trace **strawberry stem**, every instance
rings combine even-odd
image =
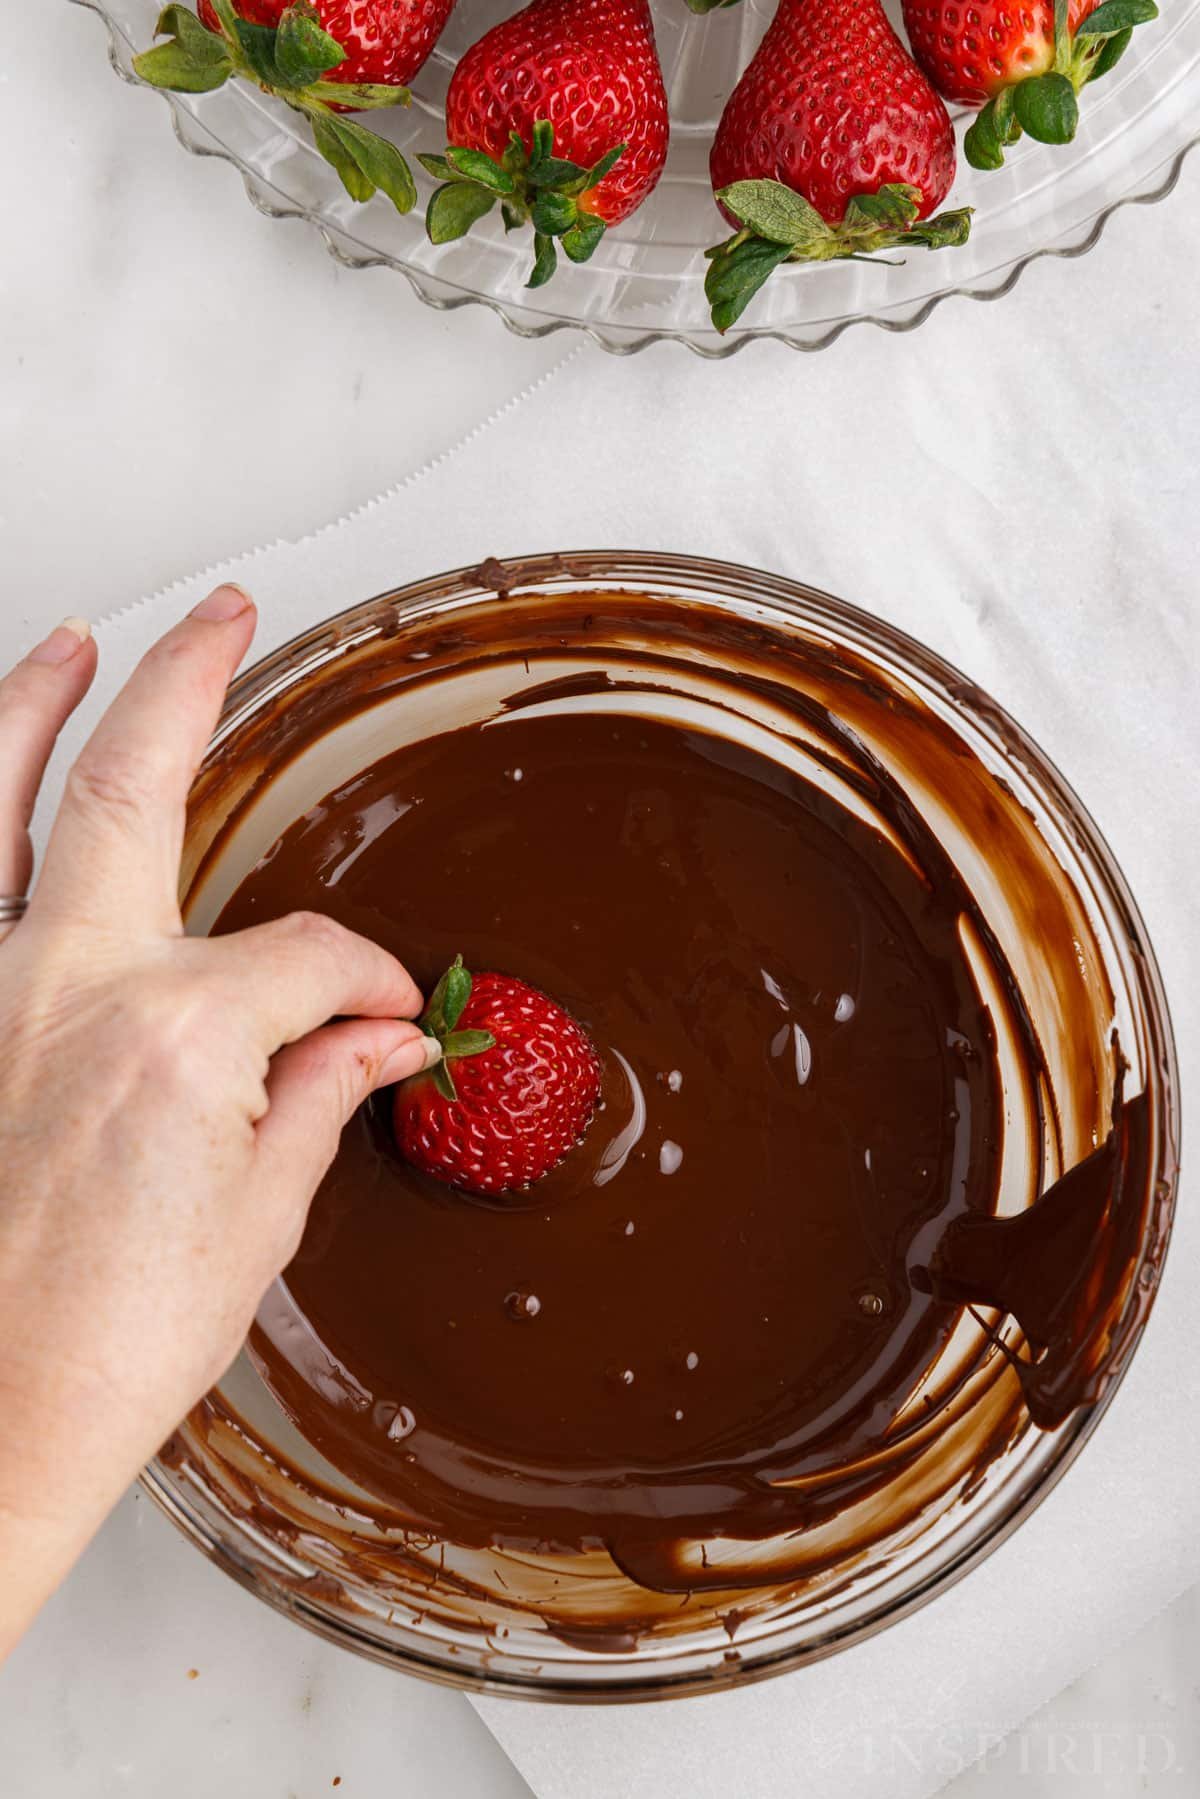
[[[528,149],[518,132],[511,132],[508,147],[499,159],[467,146],[450,145],[442,155],[418,154],[418,162],[441,183],[430,199],[426,215],[427,234],[438,245],[460,239],[499,202],[506,231],[533,224],[535,257],[528,287],[543,286],[556,271],[558,247],[573,263],[587,262],[605,234],[605,222],[584,203],[584,197],[597,187],[625,152],[625,144],[615,146],[589,168],[554,154],[554,127],[548,119],[535,121]]]
[[[933,249],[961,245],[969,235],[972,212],[968,207],[919,220],[920,191],[908,185],[886,184],[875,193],[852,196],[841,222],[831,225],[801,195],[777,180],[759,179],[736,182],[718,192],[717,200],[740,224],[741,230],[706,253],[710,263],[704,286],[715,328],[724,335],[777,266],[787,261],[871,260],[877,251],[913,245]]]
[[[419,1020],[421,1030],[440,1044],[443,1058],[434,1067],[432,1078],[440,1093],[451,1102],[457,1100],[457,1092],[449,1065],[451,1061],[482,1053],[494,1047],[495,1037],[490,1031],[470,1029],[460,1031],[456,1028],[471,995],[472,977],[459,954],[437,983]]]
[[[1005,149],[1025,134],[1039,142],[1058,145],[1073,141],[1078,125],[1078,96],[1085,86],[1110,72],[1128,47],[1134,28],[1159,16],[1155,0],[1104,0],[1070,33],[1066,0],[1055,0],[1055,56],[1053,68],[1044,74],[1023,78],[999,90],[982,108],[964,138],[964,153],[971,166],[985,171],[1003,166]]]
[[[346,61],[346,51],[319,23],[311,0],[297,0],[283,11],[275,28],[252,24],[238,16],[232,0],[210,0],[219,26],[214,31],[186,6],[170,3],[159,13],[154,35],[164,40],[132,59],[134,70],[144,82],[169,91],[195,93],[213,91],[234,77],[248,80],[308,118],[317,150],[330,163],[353,200],[364,202],[382,191],[402,214],[410,211],[417,198],[413,176],[402,154],[390,141],[339,115],[343,109],[373,109],[410,103],[408,89],[384,84],[331,82],[322,78]]]

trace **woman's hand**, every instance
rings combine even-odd
[[[415,1023],[422,998],[404,967],[383,950],[326,919],[303,914],[211,941],[184,937],[176,894],[187,793],[231,677],[254,635],[255,609],[239,589],[221,587],[149,652],[71,770],[31,908],[16,926],[0,927],[0,1657],[16,1638],[144,1461],[236,1355],[263,1291],[297,1248],[311,1197],[349,1116],[373,1089],[419,1071],[430,1051]],[[62,625],[0,684],[0,896],[23,893],[32,873],[28,826],[44,767],[61,726],[89,689],[97,658],[85,624]]]

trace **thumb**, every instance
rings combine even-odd
[[[266,1082],[268,1109],[257,1125],[259,1162],[284,1207],[296,1207],[301,1217],[336,1151],[342,1129],[371,1092],[420,1072],[438,1060],[441,1048],[410,1021],[361,1018],[338,1022],[314,1030],[275,1054]]]

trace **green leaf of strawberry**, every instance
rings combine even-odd
[[[515,185],[512,175],[491,157],[482,152],[463,147],[452,146],[447,149],[445,160],[452,172],[462,179],[474,182],[496,195],[514,193]]]
[[[156,46],[133,58],[133,67],[139,78],[149,84],[178,92],[197,93],[212,91],[222,86],[234,72],[233,60],[226,55],[195,57],[179,40]]]
[[[538,186],[544,190],[553,189],[562,192],[574,194],[583,191],[590,178],[590,170],[571,160],[550,156],[542,159],[538,169]]]
[[[266,89],[285,95],[293,90],[279,68],[275,55],[276,32],[271,29],[237,19],[233,40],[240,51],[242,61],[255,81]]]
[[[557,253],[553,237],[537,232],[534,238],[535,258],[533,268],[527,286],[535,289],[541,287],[552,278],[557,266]]]
[[[1014,88],[1013,108],[1016,120],[1029,136],[1042,143],[1059,145],[1073,141],[1078,125],[1078,104],[1074,87],[1070,79],[1057,71],[1020,82]]]
[[[412,96],[406,88],[386,84],[356,83],[340,80],[335,83],[317,79],[304,90],[304,100],[341,110],[377,110],[398,106],[409,106]]]
[[[849,235],[861,227],[868,232],[874,229],[887,233],[907,232],[915,225],[918,215],[920,196],[917,191],[897,184],[883,186],[874,193],[861,193],[852,196],[847,205],[841,230]],[[825,224],[825,231],[833,229]]]
[[[1099,53],[1088,72],[1086,81],[1093,82],[1100,79],[1118,63],[1128,48],[1133,36],[1133,29],[1129,28],[1105,38],[1102,42]]]
[[[465,179],[452,167],[445,157],[433,154],[417,152],[417,160],[424,169],[439,182],[450,182],[461,181]]]
[[[578,210],[573,199],[569,196],[551,190],[538,195],[530,209],[531,220],[536,231],[551,237],[561,236],[578,222]]]
[[[1103,0],[1101,4],[1075,28],[1075,39],[1090,37],[1108,37],[1131,30],[1138,25],[1150,22],[1159,16],[1159,9],[1153,0]]]
[[[711,260],[705,283],[705,293],[710,305],[713,325],[723,335],[735,322],[775,268],[790,257],[791,249],[789,244],[752,236],[743,238],[738,236],[709,254]]]
[[[625,152],[626,146],[618,143],[596,162],[588,172],[583,191],[589,191],[598,186],[617,163]]]
[[[335,39],[320,27],[313,11],[296,4],[283,13],[276,31],[274,49],[274,61],[280,75],[289,87],[302,88],[345,61],[345,52]]]
[[[189,8],[181,4],[167,4],[161,10],[156,21],[154,33],[156,37],[175,36],[189,50],[202,57],[207,54],[223,56],[227,53],[220,36],[210,31]]]
[[[334,169],[351,199],[363,203],[372,198],[376,190],[376,185],[361,168],[339,131],[332,115],[316,114],[311,121],[314,142],[321,155]]]
[[[965,137],[964,148],[969,163],[983,170],[1002,166],[1005,149],[1025,132],[1040,142],[1056,146],[1072,141],[1078,124],[1078,97],[1085,86],[1109,72],[1126,52],[1134,29],[1159,17],[1155,0],[1103,0],[1074,25],[1072,12],[1085,10],[1087,0],[1057,0],[1037,13],[1008,5],[1005,0],[980,0],[968,9],[955,0],[904,0],[903,10],[915,58],[945,99],[983,107]],[[979,55],[980,42],[988,44],[986,61]]]
[[[457,240],[466,234],[474,223],[491,211],[496,203],[496,196],[485,189],[465,181],[450,183],[437,189],[430,199],[426,214],[426,227],[430,241],[437,245]]]
[[[462,1030],[451,1032],[445,1039],[443,1053],[446,1058],[453,1059],[485,1052],[493,1046],[495,1039],[491,1032],[480,1030]]]
[[[535,262],[527,286],[536,289],[548,281],[557,269],[557,245],[572,263],[588,261],[605,234],[605,221],[583,203],[583,196],[595,190],[624,154],[625,145],[612,146],[591,168],[554,155],[554,127],[548,119],[538,119],[531,128],[529,149],[515,131],[501,160],[465,145],[449,145],[443,155],[418,154],[424,169],[446,184],[433,195],[425,216],[429,239],[437,245],[458,239],[500,199],[506,232],[531,223],[534,229]]]
[[[980,169],[994,169],[1002,166],[1005,148],[1017,140],[1022,133],[1014,115],[1014,86],[1007,86],[986,103],[965,135],[964,150],[969,164]]]
[[[331,116],[326,120],[366,180],[389,198],[401,214],[410,211],[417,199],[416,187],[406,160],[390,141],[346,118]]]
[[[439,979],[428,1001],[420,1022],[424,1031],[441,1039],[451,1027],[447,1017],[447,1000],[450,990],[452,977],[460,977],[465,973],[466,989],[462,997],[461,979],[455,990],[457,1005],[454,1019],[455,1023],[470,993],[470,974],[463,969],[463,961],[461,953]]]
[[[563,251],[572,262],[579,264],[586,262],[593,254],[607,229],[605,222],[596,216],[585,218],[562,234],[560,241]]]
[[[390,141],[341,116],[347,108],[373,109],[410,102],[407,88],[383,83],[326,82],[323,77],[348,62],[345,48],[320,25],[312,0],[299,0],[281,9],[276,26],[242,20],[231,0],[208,0],[215,29],[182,4],[167,4],[158,17],[155,35],[166,40],[134,58],[135,73],[150,85],[178,92],[201,93],[218,88],[233,76],[249,79],[309,118],[316,147],[337,173],[348,194],[363,203],[381,191],[403,214],[416,203],[416,188],[404,157]]]
[[[992,105],[990,100],[981,110],[964,136],[963,148],[966,159],[971,166],[979,170],[995,170],[1003,165],[1004,155],[1002,142],[996,130]]]
[[[456,1102],[458,1097],[456,1086],[452,1076],[444,1063],[439,1063],[434,1066],[430,1077],[434,1086],[441,1097],[451,1103]]]
[[[133,59],[134,71],[149,84],[186,92],[205,92],[219,88],[234,72],[235,64],[229,48],[222,38],[205,28],[195,15],[181,5],[168,5],[160,12],[154,34],[173,41],[157,45]]]
[[[812,206],[799,194],[776,180],[757,179],[735,182],[721,192],[719,198],[746,229],[769,242],[794,248],[814,241],[829,234],[830,228]]]
[[[490,1032],[483,1030],[454,1030],[471,996],[473,982],[460,954],[437,982],[419,1022],[423,1032],[441,1044],[442,1058],[432,1072],[432,1079],[443,1097],[453,1102],[457,1096],[449,1062],[482,1053],[494,1046],[495,1038]]]
[[[472,976],[465,968],[460,954],[444,977],[445,985],[442,997],[442,1009],[446,1031],[453,1032],[469,1000],[472,986]]]
[[[554,144],[554,130],[552,122],[546,118],[540,118],[534,121],[531,133],[531,145],[526,166],[527,179],[535,182],[540,178],[541,166],[551,155]],[[524,146],[519,134],[514,132],[510,136],[510,150],[524,152]]]
[[[774,269],[785,261],[823,261],[839,259],[866,259],[883,249],[913,246],[935,249],[962,244],[969,236],[971,209],[952,210],[926,220],[918,219],[920,193],[906,184],[886,184],[875,192],[852,197],[839,224],[827,223],[804,198],[782,184],[764,179],[734,182],[717,193],[718,202],[743,225],[739,233],[707,252],[711,264],[704,284],[715,328],[723,334],[733,324]]]

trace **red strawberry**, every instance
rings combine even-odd
[[[310,0],[199,0],[199,17],[181,4],[168,4],[159,15],[155,34],[165,40],[134,59],[134,69],[145,82],[174,91],[201,93],[220,87],[233,76],[247,79],[308,117],[317,149],[331,163],[352,199],[366,201],[380,190],[404,213],[414,205],[417,193],[407,163],[394,145],[342,113],[410,103],[405,83],[430,54],[454,0]]]
[[[409,82],[429,57],[453,7],[454,0],[313,0],[312,12],[318,25],[343,49],[346,59],[327,72],[330,81],[400,86]],[[294,0],[235,0],[236,11],[245,22],[275,29]],[[219,22],[211,0],[199,0],[199,18],[213,31],[219,30]]]
[[[1070,142],[1078,125],[1078,92],[1113,67],[1128,45],[1134,26],[1158,16],[1153,0],[1068,0],[1058,20],[1051,0],[904,0],[904,18],[916,59],[945,98],[984,108],[963,143],[967,158],[977,168],[995,168],[1003,162],[1003,149],[1024,132],[1048,144]]]
[[[431,1073],[415,1077],[396,1088],[393,1117],[397,1145],[409,1164],[445,1183],[476,1194],[499,1195],[527,1187],[554,1168],[579,1141],[593,1116],[600,1092],[600,1062],[588,1037],[576,1021],[544,993],[508,976],[487,972],[472,979],[459,957],[439,983],[422,1018],[422,1028],[442,1042],[443,1060]]]
[[[667,104],[647,0],[533,0],[531,5],[486,33],[459,61],[445,102],[448,146],[444,156],[420,156],[423,167],[446,183],[431,197],[426,224],[433,243],[456,240],[499,201],[508,230],[531,221],[535,234],[535,263],[529,286],[541,286],[555,272],[557,242],[571,261],[582,262],[592,255],[607,226],[625,219],[648,197],[663,171],[669,136]]]
[[[718,331],[726,331],[770,273],[780,262],[842,258],[902,244],[934,248],[966,241],[970,215],[966,210],[929,218],[950,187],[956,167],[953,131],[945,107],[899,42],[878,0],[782,0],[773,22],[724,109],[711,151],[709,175],[722,210],[741,229],[711,252],[706,288]]]

